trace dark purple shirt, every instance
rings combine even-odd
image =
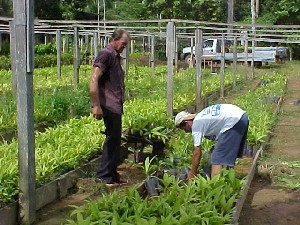
[[[101,106],[115,113],[119,114],[123,114],[124,92],[125,87],[124,82],[125,74],[121,66],[121,57],[109,43],[106,47],[99,52],[94,62],[94,67],[98,67],[104,72],[100,79],[98,84],[99,86],[99,94]]]

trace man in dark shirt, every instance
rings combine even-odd
[[[120,160],[121,131],[122,125],[121,117],[123,112],[124,94],[124,82],[125,74],[121,66],[121,59],[120,54],[127,45],[129,40],[129,35],[127,31],[123,30],[115,30],[111,37],[110,43],[103,49],[99,52],[94,62],[92,74],[90,80],[90,89],[92,105],[92,110],[93,116],[97,119],[103,119],[106,128],[105,132],[106,136],[103,147],[102,155],[99,167],[97,173],[96,181],[105,183],[107,187],[113,188],[124,182],[120,177],[120,176],[116,169],[119,164]]]

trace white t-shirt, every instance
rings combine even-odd
[[[192,130],[192,134],[195,147],[200,146],[202,142],[204,137],[213,140],[218,140],[220,134],[228,130],[234,126],[240,119],[245,112],[245,111],[234,105],[230,104],[218,104],[207,107],[200,112],[196,115],[193,121]]]

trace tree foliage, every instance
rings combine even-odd
[[[12,17],[13,13],[12,8],[12,0],[0,0],[0,16],[7,17]]]
[[[107,20],[116,19],[120,20],[131,19],[155,19],[159,18],[168,19],[172,18],[177,19],[198,20],[202,21],[227,22],[227,0],[46,0],[34,0],[35,10],[35,17],[42,19],[97,19],[98,15],[98,1],[99,3],[99,16],[102,21],[104,14],[103,1],[105,1],[106,9],[105,8]],[[257,22],[261,23],[276,24],[300,24],[300,0],[259,0],[259,6],[260,10],[258,15]],[[235,0],[234,17],[234,22],[251,22],[251,13],[250,0]],[[12,6],[13,0],[0,0],[0,16],[5,16],[12,17]]]
[[[60,4],[60,0],[53,0],[41,1],[36,0],[34,3],[35,13],[35,17],[45,19],[60,19],[62,18],[61,13]]]
[[[152,18],[156,18],[158,17],[166,19],[174,18],[178,19],[197,20],[217,21],[224,22],[224,18],[225,19],[222,7],[222,1],[218,0],[178,0],[174,1],[170,0],[144,0],[143,3],[146,9],[147,9],[145,15]]]

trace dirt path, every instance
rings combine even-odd
[[[274,130],[273,136],[268,147],[263,154],[266,158],[262,158],[259,163],[258,172],[255,178],[252,182],[249,192],[240,217],[240,225],[300,225],[300,184],[299,179],[300,171],[299,167],[300,151],[300,140],[299,136],[300,132],[300,105],[295,105],[296,101],[300,98],[300,77],[298,73],[298,76],[289,76],[287,91],[280,116],[277,125]],[[290,188],[286,188],[288,183],[279,182],[281,178],[288,179],[293,182]],[[292,189],[297,189],[298,185],[298,191]]]

